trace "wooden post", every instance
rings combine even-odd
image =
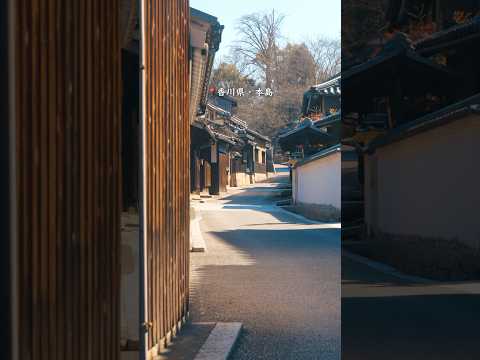
[[[403,113],[402,104],[403,106],[402,91],[401,83],[397,74],[392,74],[392,78],[394,82],[392,94],[388,98],[387,107],[389,126],[389,128],[393,128],[397,126],[402,119]]]
[[[0,297],[0,320],[4,325],[0,331],[0,345],[2,349],[2,354],[7,359],[19,358],[15,351],[14,343],[18,345],[17,328],[18,323],[16,307],[16,270],[17,262],[13,260],[16,258],[15,224],[16,204],[14,187],[15,165],[14,157],[15,151],[15,132],[13,87],[14,83],[12,74],[14,74],[13,43],[12,35],[14,30],[13,23],[13,1],[3,1],[0,5],[0,78],[9,80],[0,82],[0,118],[4,119],[0,123],[0,162],[3,166],[0,178],[0,185],[1,199],[9,199],[9,201],[2,201],[0,208],[0,254],[0,284],[8,296]]]

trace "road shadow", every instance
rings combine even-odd
[[[295,212],[276,205],[276,203],[281,199],[276,196],[283,190],[274,190],[270,187],[266,187],[265,189],[245,189],[240,192],[224,197],[221,200],[223,205],[221,209],[234,210],[252,210],[264,212],[269,214],[286,224],[299,224],[303,225],[322,224],[336,224],[339,222],[329,221],[322,222],[309,219]]]
[[[182,328],[178,336],[174,337],[168,347],[160,351],[160,353],[155,360],[189,360],[194,359],[196,355],[206,341],[211,332],[215,326],[215,323],[193,323],[192,321],[188,321]]]
[[[313,359],[318,354],[322,354],[321,359],[340,359],[340,229],[311,229],[289,230],[255,229],[250,228],[207,232],[207,237],[209,252],[194,257],[193,285],[191,289],[191,315],[193,321],[241,321],[245,326],[231,359]]]
[[[275,249],[277,251],[287,250],[294,252],[302,252],[308,250],[319,252],[323,251],[323,247],[331,247],[336,249],[340,253],[340,236],[341,230],[336,228],[293,229],[291,230],[282,229],[276,230],[275,228],[263,229],[239,228],[239,229],[223,231],[211,231],[207,233],[212,235],[224,242],[244,251],[254,250],[256,254],[259,250]]]
[[[480,296],[467,294],[446,294],[442,295],[410,295],[404,296],[354,297],[342,298],[341,308],[342,314],[342,358],[346,360],[368,359],[373,360],[382,359],[480,359],[480,354],[478,325],[480,321],[478,310],[480,303]]]

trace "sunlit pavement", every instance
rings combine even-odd
[[[302,219],[277,208],[274,203],[277,192],[276,184],[259,184],[244,190],[236,191],[220,200],[211,200],[196,205],[202,219],[200,224],[208,250],[204,253],[192,253],[192,284],[191,313],[192,321],[241,321],[244,328],[231,359],[340,359],[340,224],[316,224]]]
[[[380,359],[403,360],[445,359],[467,360],[480,359],[479,333],[480,315],[480,286],[478,282],[444,283],[425,284],[398,278],[343,256],[342,261],[342,344],[343,352],[342,359],[349,360]]]

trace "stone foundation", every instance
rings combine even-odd
[[[301,215],[309,219],[317,221],[326,222],[340,222],[341,218],[341,210],[331,205],[307,204],[295,204],[297,205],[284,206],[285,209]]]
[[[480,279],[480,251],[464,244],[456,239],[437,239],[412,236],[385,234],[380,234],[369,239],[367,244],[357,248],[352,248],[351,250],[371,258],[388,264],[403,272],[414,275],[440,280],[457,280]]]

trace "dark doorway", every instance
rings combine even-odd
[[[120,332],[121,360],[139,358],[140,342],[139,332],[140,296],[140,271],[142,271],[140,257],[140,198],[139,194],[140,184],[140,119],[139,62],[139,55],[136,47],[132,46],[122,50],[122,177],[121,249],[121,327]]]

